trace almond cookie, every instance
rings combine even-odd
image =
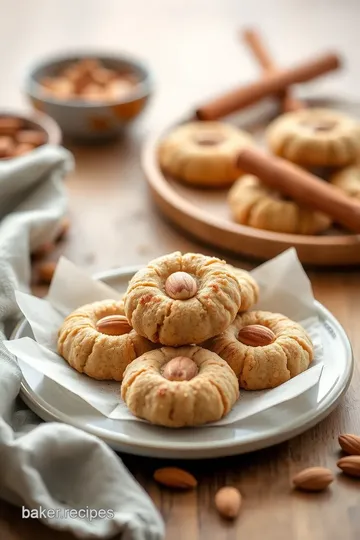
[[[235,373],[239,380],[240,387],[250,390],[261,390],[275,387],[285,382],[306,370],[313,359],[313,345],[305,330],[297,323],[280,314],[259,311],[255,311],[238,315],[233,324],[223,333],[204,344],[205,347],[214,352],[226,361]]]
[[[331,176],[330,181],[334,186],[336,186],[345,192],[349,196],[360,200],[360,165],[354,165],[345,168],[335,173]]]
[[[216,421],[229,413],[239,396],[238,382],[234,373],[225,361],[218,357],[215,353],[197,346],[188,346],[179,348],[164,347],[144,354],[129,365],[125,372],[121,388],[121,396],[130,410],[135,416],[145,419],[154,424],[175,428],[187,426],[195,426]]]
[[[87,374],[89,377],[100,380],[112,380],[121,381],[126,366],[136,358],[145,352],[154,348],[154,344],[137,334],[129,324],[124,314],[123,301],[106,300],[92,303],[79,308],[66,317],[58,333],[58,352],[69,364],[79,372]]]
[[[233,320],[243,304],[248,306],[251,302],[248,289],[241,287],[236,277],[223,260],[198,254],[174,252],[154,260],[132,278],[124,298],[125,314],[137,333],[156,343],[173,346],[199,343],[225,330]]]
[[[327,216],[304,207],[300,206],[295,202],[282,197],[281,194],[266,187],[256,176],[250,175],[245,175],[237,181],[231,189],[228,196],[228,202],[234,220],[238,223],[260,229],[284,233],[310,235],[320,233],[328,229],[331,224],[331,220]]]
[[[345,166],[355,161],[360,153],[360,125],[357,121],[343,113],[323,108],[297,110],[296,112],[290,112],[280,116],[269,125],[266,135],[269,146],[273,153],[300,165],[307,166]]]
[[[259,298],[259,286],[250,273],[242,269],[235,267],[231,265],[227,265],[229,269],[233,272],[237,279],[241,289],[242,293],[242,303],[240,307],[240,311],[246,311],[256,304]]]
[[[192,122],[180,126],[175,129],[159,144],[159,161],[162,168],[165,172],[187,183],[207,187],[222,187],[231,184],[240,176],[241,172],[236,164],[236,158],[240,149],[246,145],[253,144],[251,136],[235,127],[228,124],[217,122]]]

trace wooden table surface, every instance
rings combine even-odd
[[[355,0],[255,0],[247,3],[236,0],[41,0],[0,0],[0,33],[2,44],[0,59],[0,105],[17,107],[25,104],[19,88],[27,66],[41,55],[78,47],[96,49],[125,50],[145,58],[152,68],[156,82],[156,91],[150,107],[138,123],[118,142],[99,147],[69,146],[76,158],[76,170],[67,181],[72,226],[67,240],[59,248],[65,255],[90,272],[147,261],[151,258],[176,249],[200,251],[222,255],[175,230],[158,215],[150,200],[140,166],[139,156],[144,139],[153,130],[179,116],[207,96],[257,76],[257,69],[236,36],[241,25],[258,25],[268,37],[274,54],[280,63],[290,63],[327,48],[335,48],[343,53],[347,64],[346,71],[309,85],[330,93],[355,95],[360,85],[360,70],[358,62],[360,2]],[[343,540],[360,538],[360,483],[339,475],[330,491],[316,496],[290,492],[289,480],[296,471],[311,465],[323,465],[335,470],[338,454],[337,435],[341,432],[360,433],[359,397],[360,373],[356,363],[352,384],[341,405],[321,424],[304,434],[274,448],[239,457],[181,464],[198,476],[199,486],[196,491],[180,494],[160,489],[152,480],[152,471],[166,462],[122,455],[127,466],[149,493],[162,513],[167,526],[167,538],[172,540],[227,539],[245,538],[275,540]],[[360,313],[360,282],[358,269],[309,271],[316,298],[332,311],[348,332],[357,359],[360,346],[360,334],[357,330]],[[0,540],[71,539],[70,535],[53,532],[36,521],[22,521],[19,509],[0,502]],[[213,501],[216,490],[225,484],[235,485],[241,490],[244,500],[241,515],[233,525],[221,521],[214,510]],[[232,262],[250,269],[255,263],[229,257]]]

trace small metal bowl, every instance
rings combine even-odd
[[[142,63],[130,57],[121,54],[117,55],[110,55],[91,52],[87,52],[68,54],[46,59],[37,63],[29,72],[25,80],[25,91],[34,108],[49,115],[57,121],[64,134],[74,138],[87,139],[95,139],[112,137],[118,134],[141,113],[148,101],[152,87],[149,71]],[[99,60],[104,67],[120,72],[132,73],[138,81],[125,97],[125,95],[111,101],[87,101],[83,99],[61,99],[46,93],[39,82],[45,77],[53,77],[73,63],[86,58],[93,58]]]
[[[51,117],[43,113],[36,111],[20,111],[8,109],[0,110],[0,119],[7,118],[13,118],[21,120],[23,124],[22,129],[27,130],[34,130],[43,132],[46,135],[44,144],[60,145],[62,141],[62,134],[59,126]],[[15,159],[21,156],[13,156],[9,157],[0,157],[0,163],[5,160]]]

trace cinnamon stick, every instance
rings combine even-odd
[[[256,176],[265,184],[277,191],[312,209],[326,214],[331,217],[334,221],[355,232],[360,233],[360,203],[351,198],[335,187],[312,174],[281,158],[269,155],[258,149],[248,147],[241,151],[238,157],[238,164],[241,170]]]
[[[295,67],[269,74],[267,77],[253,83],[238,88],[207,103],[199,108],[196,112],[197,117],[202,120],[215,120],[241,109],[258,101],[266,97],[284,90],[288,86],[293,84],[307,81],[339,68],[341,64],[339,57],[333,53],[329,53],[303,63]]]
[[[242,34],[245,42],[262,68],[266,76],[270,73],[272,73],[280,70],[271,56],[263,41],[259,32],[254,29],[245,29]],[[287,88],[280,93],[281,105],[281,109],[285,112],[295,111],[306,107],[306,105],[300,100],[292,96],[291,88]]]

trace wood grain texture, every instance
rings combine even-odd
[[[239,45],[237,35],[240,26],[257,24],[264,32],[279,64],[285,66],[329,47],[340,48],[347,60],[348,69],[344,73],[316,83],[316,88],[332,92],[356,92],[360,83],[358,60],[360,2],[355,0],[256,0],[247,3],[236,0],[133,0],[129,3],[125,0],[0,0],[0,35],[7,52],[0,56],[0,65],[3,76],[0,88],[0,102],[9,106],[23,105],[19,84],[28,64],[44,54],[78,46],[107,49],[125,49],[148,59],[156,76],[157,88],[152,105],[144,116],[122,140],[106,146],[90,147],[71,146],[77,161],[77,170],[66,182],[69,197],[72,226],[66,241],[62,242],[52,256],[62,253],[90,272],[118,266],[145,262],[150,258],[175,249],[214,252],[179,233],[157,214],[149,197],[139,163],[139,153],[145,137],[153,130],[165,125],[208,97],[258,75],[258,69]],[[317,494],[290,493],[290,477],[305,466],[324,465],[334,470],[338,453],[337,436],[339,432],[360,433],[359,395],[360,373],[357,364],[352,384],[342,404],[322,423],[305,434],[274,448],[243,456],[210,461],[179,463],[195,474],[199,481],[198,490],[187,493],[175,493],[157,486],[152,480],[153,470],[167,462],[129,456],[122,456],[130,470],[149,493],[161,511],[166,523],[168,540],[233,540],[241,538],[276,540],[357,540],[360,536],[360,483],[338,474],[329,492]],[[332,311],[348,331],[357,359],[360,352],[360,289],[359,270],[309,271],[317,299]],[[0,506],[0,540],[70,540],[72,536],[51,531],[36,521],[22,520],[20,510],[1,501]],[[242,513],[234,524],[224,522],[216,514],[213,504],[215,490],[226,484],[237,486],[243,495]],[[231,262],[250,268],[251,262],[229,258]]]

